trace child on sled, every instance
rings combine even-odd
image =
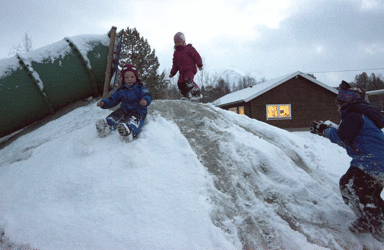
[[[152,100],[151,94],[147,88],[142,84],[139,78],[138,72],[134,66],[127,63],[121,70],[122,84],[109,98],[102,100],[97,103],[97,106],[103,109],[108,109],[118,105],[121,101],[121,107],[116,110],[104,119],[102,119],[96,122],[96,126],[99,137],[104,137],[117,128],[119,133],[123,139],[130,141],[139,134],[147,114],[147,108],[150,104]]]

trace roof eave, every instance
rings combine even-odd
[[[239,100],[237,101],[229,102],[227,103],[214,105],[217,107],[220,107],[230,105],[236,104],[244,102],[247,102],[244,100]]]

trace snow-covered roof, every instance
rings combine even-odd
[[[365,100],[368,101],[369,101],[369,96],[375,95],[379,95],[384,94],[384,89],[380,89],[380,90],[367,91],[365,96]]]
[[[366,94],[367,95],[371,95],[384,94],[384,89],[380,89],[378,90],[367,91]]]
[[[294,73],[287,75],[259,84],[228,94],[216,100],[212,104],[216,106],[221,106],[236,103],[243,102],[247,102],[255,98],[287,81],[299,75],[330,91],[336,94],[339,92],[335,89],[327,85],[304,73],[298,71]]]

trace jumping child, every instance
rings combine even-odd
[[[186,45],[185,41],[185,37],[183,33],[179,32],[174,36],[175,50],[173,57],[173,64],[172,69],[169,76],[171,78],[179,71],[178,87],[181,93],[182,97],[181,99],[190,99],[196,101],[202,97],[200,89],[194,81],[194,76],[197,72],[196,65],[201,71],[203,66],[201,57],[194,47],[190,44]]]

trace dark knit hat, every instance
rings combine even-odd
[[[122,84],[125,84],[124,80],[124,76],[126,72],[130,71],[134,73],[135,74],[136,80],[137,82],[141,82],[140,81],[137,69],[133,66],[135,65],[127,64],[125,65],[124,65],[120,73],[121,73],[122,80]]]
[[[339,90],[337,97],[337,101],[340,103],[344,103],[352,101],[360,100],[364,100],[365,96],[365,95],[364,91],[360,88],[356,87],[350,87],[352,86],[348,83],[344,81],[342,81],[338,88]]]

